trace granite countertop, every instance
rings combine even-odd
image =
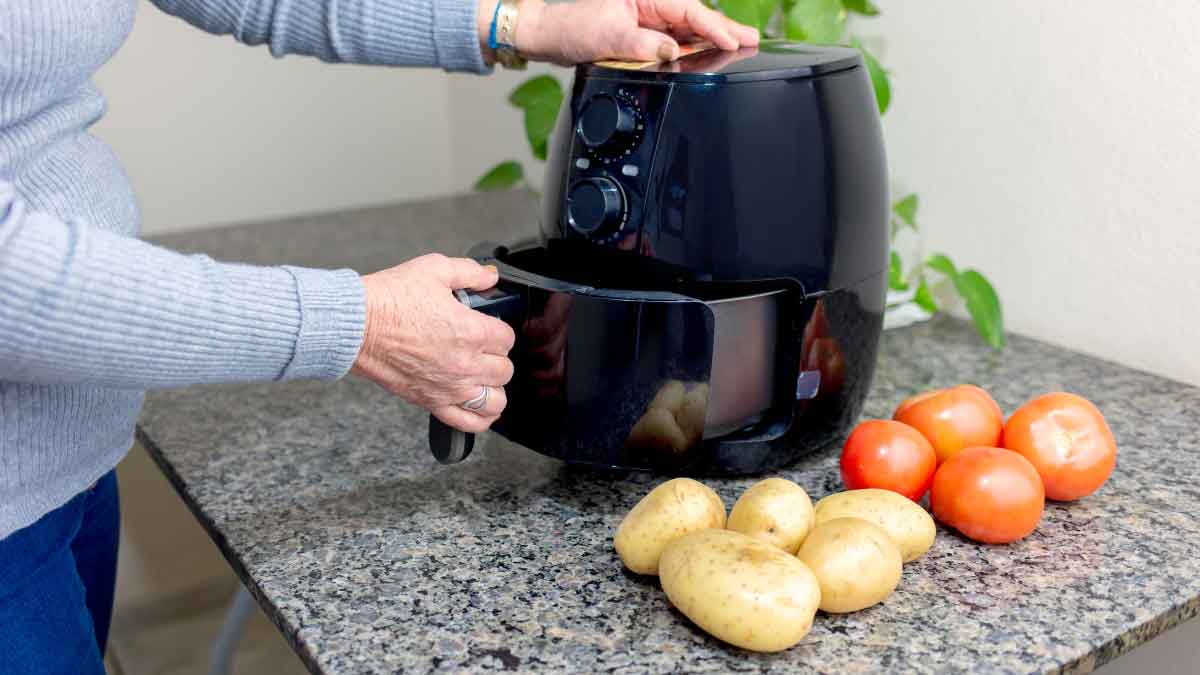
[[[969,380],[985,386],[1008,411],[1039,391],[1066,389],[1086,395],[1105,412],[1120,445],[1118,468],[1102,491],[1073,505],[1049,504],[1039,529],[1023,542],[999,548],[973,544],[941,529],[932,552],[906,567],[899,590],[880,606],[849,615],[819,617],[811,634],[796,648],[772,656],[732,649],[706,636],[671,608],[656,582],[625,573],[610,544],[619,518],[661,478],[643,474],[604,475],[576,469],[489,435],[463,465],[436,465],[426,446],[426,415],[366,381],[206,387],[149,394],[140,437],[260,603],[313,672],[350,673],[499,670],[688,672],[1087,671],[1199,612],[1200,599],[1200,390],[1018,336],[1000,354],[988,350],[962,321],[940,320],[886,332],[867,416],[886,416],[903,395]],[[503,241],[533,234],[535,208],[528,193],[470,196],[163,237],[158,242],[231,260],[378,269],[430,250],[459,253],[479,238]],[[802,484],[816,499],[840,488],[834,447],[778,473]],[[753,479],[707,480],[730,505]]]

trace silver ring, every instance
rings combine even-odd
[[[477,396],[460,404],[460,407],[466,410],[474,412],[483,409],[487,404],[490,394],[490,387],[483,385],[481,393]]]

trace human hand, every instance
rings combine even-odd
[[[500,320],[471,309],[460,303],[453,295],[454,289],[487,290],[498,282],[497,269],[469,259],[429,254],[362,278],[366,291],[366,328],[362,346],[351,371],[368,378],[407,401],[427,409],[445,424],[466,432],[479,433],[489,428],[507,404],[503,388],[513,376],[513,365],[507,356],[516,341],[512,328]],[[479,396],[484,385],[490,388],[486,404],[477,411],[466,410],[458,405]]]
[[[607,59],[642,61],[669,61],[679,57],[679,42],[700,39],[711,41],[717,48],[728,51],[759,44],[759,32],[754,28],[740,24],[705,6],[698,0],[575,0],[570,2],[547,4],[542,0],[521,0],[515,40],[517,51],[528,59],[554,62],[564,65]],[[481,43],[486,45],[489,25],[497,0],[480,0],[478,19],[480,26]]]
[[[536,386],[537,396],[545,398],[561,396],[565,365],[566,345],[572,302],[572,294],[557,292],[550,295],[543,306],[524,322],[522,333],[525,340],[529,367],[528,372]]]

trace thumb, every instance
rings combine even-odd
[[[482,265],[476,261],[468,258],[449,258],[445,260],[439,275],[440,280],[452,290],[462,289],[480,291],[491,288],[498,283],[499,277],[497,268],[492,265]]]
[[[677,42],[669,36],[659,31],[643,28],[638,28],[624,34],[616,46],[614,58],[642,61],[671,61],[677,58],[679,54],[679,47]]]

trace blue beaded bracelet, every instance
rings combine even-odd
[[[499,48],[499,45],[496,38],[498,15],[501,4],[500,0],[497,0],[496,6],[490,24],[488,38],[488,45],[490,49],[495,50]]]

